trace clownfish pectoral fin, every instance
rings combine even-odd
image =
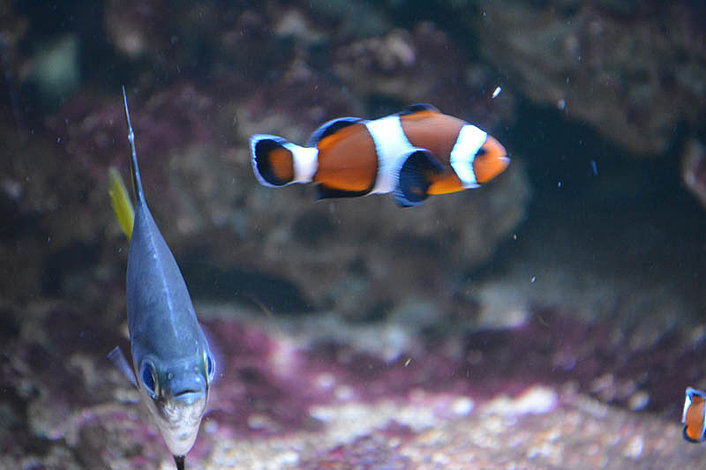
[[[317,195],[316,199],[319,200],[333,198],[343,198],[358,197],[366,195],[370,191],[351,191],[341,190],[330,188],[320,183],[317,187]]]
[[[407,156],[399,172],[398,182],[397,187],[394,193],[394,197],[400,206],[404,207],[419,206],[428,196],[428,190],[431,180],[431,174],[443,172],[443,165],[434,157],[432,153],[425,149],[414,149]]]
[[[130,366],[125,356],[119,346],[117,346],[108,353],[108,358],[119,371],[137,388],[137,381],[135,377],[133,369]]]
[[[328,121],[322,125],[312,133],[306,143],[306,147],[314,147],[323,139],[344,128],[364,121],[363,119],[355,117],[343,117]]]
[[[436,107],[430,104],[422,103],[417,103],[419,104],[414,104],[407,107],[398,113],[399,116],[414,114],[420,112],[428,111],[437,113],[441,113]]]

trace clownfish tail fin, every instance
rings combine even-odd
[[[253,169],[260,183],[266,186],[277,187],[284,186],[293,182],[294,178],[294,159],[292,151],[286,147],[288,143],[285,139],[276,136],[268,135],[253,135],[250,139],[250,146]]]
[[[419,206],[428,196],[428,190],[432,174],[443,172],[443,166],[433,155],[429,150],[417,148],[410,152],[399,171],[398,185],[394,193],[394,197],[398,204],[403,207]]]
[[[317,167],[317,156],[318,152],[317,148],[303,147],[293,144],[278,136],[258,134],[250,137],[250,146],[253,169],[256,176],[261,184],[271,187],[279,187],[294,183],[304,183],[312,181]]]

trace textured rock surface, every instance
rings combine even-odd
[[[219,374],[199,440],[189,456],[190,468],[428,468],[515,465],[531,468],[660,467],[698,465],[704,449],[682,442],[676,419],[680,411],[682,389],[664,389],[663,383],[699,382],[700,359],[706,351],[704,337],[671,336],[647,347],[627,347],[609,322],[590,325],[550,311],[537,312],[527,324],[511,329],[448,335],[443,339],[420,339],[409,325],[376,323],[350,328],[334,317],[310,316],[294,321],[273,321],[257,312],[237,313],[231,307],[205,306],[199,310],[218,350]],[[126,342],[112,330],[86,322],[71,304],[29,304],[24,311],[31,320],[24,322],[15,338],[3,338],[14,353],[3,363],[4,423],[0,432],[1,465],[5,468],[31,468],[34,463],[45,468],[169,468],[172,462],[158,434],[142,421],[137,394],[104,355],[111,345]],[[626,407],[643,411],[638,414],[627,412]],[[651,373],[643,375],[648,362]]]
[[[703,7],[693,2],[657,3],[611,2],[536,2],[506,1],[480,1],[478,7],[482,14],[476,16],[474,29],[479,35],[479,48],[487,59],[506,74],[522,91],[524,95],[546,106],[557,106],[573,118],[588,122],[608,138],[637,154],[662,154],[669,149],[676,126],[686,123],[703,131],[704,105],[706,101],[706,86],[701,78],[706,75],[706,51],[703,40]]]

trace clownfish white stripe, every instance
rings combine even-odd
[[[393,115],[380,119],[366,122],[365,124],[373,139],[377,151],[379,162],[375,186],[369,194],[378,193],[390,193],[396,188],[399,171],[408,155],[416,149],[410,142],[404,132],[398,115]]]
[[[291,183],[308,183],[312,181],[318,168],[318,149],[315,147],[304,147],[288,142],[283,146],[292,152],[294,167],[294,179]]]
[[[462,182],[464,188],[475,188],[479,186],[473,167],[473,162],[477,152],[485,142],[487,137],[487,133],[472,125],[464,125],[461,129],[456,143],[453,148],[450,155],[450,164]]]

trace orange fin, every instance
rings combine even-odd
[[[257,178],[265,186],[277,187],[286,185],[293,182],[295,174],[294,165],[294,157],[291,149],[286,148],[288,143],[285,139],[276,136],[259,134],[253,135],[250,139],[250,144],[253,167]]]

